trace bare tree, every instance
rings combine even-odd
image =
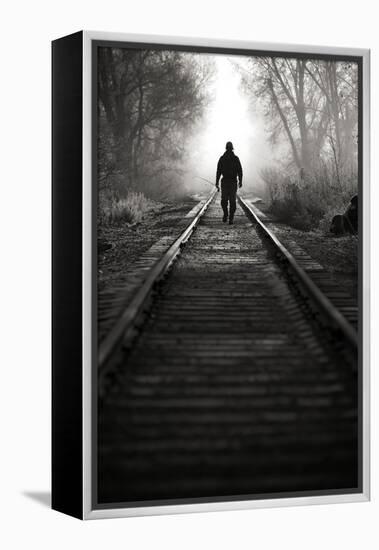
[[[357,67],[351,63],[327,61],[311,61],[307,67],[307,72],[317,85],[325,99],[325,112],[328,116],[329,129],[328,136],[336,165],[336,170],[344,169],[355,162],[355,150],[357,128],[358,96]]]
[[[117,48],[100,48],[99,53],[98,72],[99,172],[100,180],[105,186],[110,174],[121,173],[128,189],[140,187],[148,179],[161,172],[165,166],[169,172],[178,158],[183,139],[194,123],[202,114],[207,98],[204,85],[211,75],[211,67],[205,63],[201,64],[193,55],[173,51],[153,50],[133,50]]]
[[[356,146],[355,140],[357,123],[357,73],[356,66],[350,63],[298,58],[294,59],[273,57],[250,58],[247,69],[241,73],[245,90],[254,98],[259,98],[265,109],[265,114],[271,121],[271,138],[275,142],[279,135],[284,133],[290,147],[292,161],[302,176],[308,172],[327,155],[331,155],[335,164],[337,174],[350,163],[356,162],[355,154]]]

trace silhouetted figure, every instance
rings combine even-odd
[[[216,187],[219,192],[219,182],[221,175],[221,204],[223,211],[223,222],[227,222],[229,216],[229,224],[233,224],[233,220],[236,207],[236,203],[237,181],[239,187],[242,188],[242,179],[243,175],[242,168],[239,158],[234,154],[232,142],[226,142],[226,151],[220,158],[217,165],[216,182]],[[228,202],[229,204],[229,214],[228,212]]]
[[[347,209],[344,214],[335,215],[332,220],[331,224],[330,231],[336,235],[342,235],[347,233],[356,234],[358,230],[358,195],[353,196]]]
[[[350,204],[345,214],[348,220],[351,230],[352,228],[355,233],[358,231],[358,196],[356,195],[351,198]]]

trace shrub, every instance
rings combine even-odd
[[[143,217],[146,212],[154,208],[155,203],[146,197],[144,194],[135,192],[129,192],[125,198],[118,198],[115,196],[100,196],[99,201],[99,223],[103,225],[122,223],[137,223],[141,222]]]
[[[302,179],[295,175],[285,175],[277,169],[264,170],[261,175],[268,188],[270,199],[270,211],[282,222],[306,231],[318,228],[326,232],[329,230],[331,220],[334,215],[344,213],[353,195],[357,193],[357,177],[355,173],[345,174],[343,179],[334,177],[332,170],[328,170],[326,165],[309,173]]]

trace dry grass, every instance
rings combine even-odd
[[[125,198],[105,197],[100,197],[99,206],[99,224],[104,225],[124,223],[140,223],[147,212],[155,207],[156,203],[146,197],[143,193],[129,192]]]
[[[285,175],[279,170],[269,169],[262,172],[262,177],[268,188],[271,212],[281,221],[301,230],[320,229],[325,232],[329,231],[331,219],[337,213],[342,214],[346,209],[352,196],[357,193],[358,182],[356,173],[345,174],[342,178],[337,179],[331,172],[325,169],[314,171],[301,180],[296,177]]]

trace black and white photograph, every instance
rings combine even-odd
[[[340,0],[247,2],[243,0],[213,0],[124,2],[18,0],[2,4],[3,37],[1,102],[2,108],[2,343],[0,548],[7,550],[253,550],[374,550],[378,549],[379,479],[378,396],[379,296],[374,283],[379,280],[378,149],[379,36],[375,5],[371,0],[349,3]]]
[[[254,50],[98,41],[92,45],[92,94],[93,288],[92,470],[94,509],[362,493],[362,173],[362,57],[351,55]]]
[[[3,298],[1,428],[1,549],[177,550],[375,550],[378,546],[379,479],[378,396],[378,276],[379,175],[377,94],[379,87],[377,19],[373,2],[270,0],[264,2],[193,0],[189,3],[166,0],[49,3],[20,1],[3,5],[2,87],[2,290]]]

